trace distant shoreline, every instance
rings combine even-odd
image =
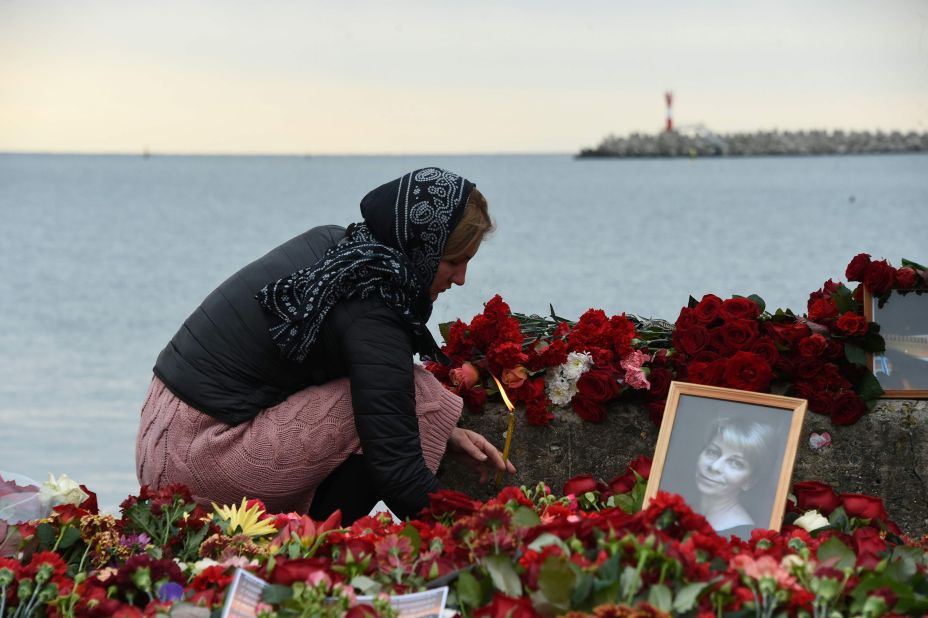
[[[922,153],[928,152],[928,133],[816,131],[781,132],[777,131],[724,134],[716,134],[702,126],[680,131],[670,131],[649,135],[635,133],[626,137],[608,136],[595,148],[582,149],[576,158],[631,158],[801,156]]]

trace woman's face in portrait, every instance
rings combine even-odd
[[[705,495],[714,496],[724,496],[739,492],[743,489],[748,488],[752,478],[752,467],[742,450],[729,444],[720,437],[716,435],[701,452],[697,462],[696,481],[699,491]]]

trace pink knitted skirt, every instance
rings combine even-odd
[[[234,426],[228,425],[182,402],[158,378],[154,376],[143,407],[136,447],[136,463],[139,482],[156,488],[175,483],[186,484],[200,503],[237,504],[244,497],[261,499],[271,512],[308,512],[315,490],[326,477],[351,454],[361,452],[354,420],[348,379],[342,379],[297,392],[280,404],[262,411],[253,420]],[[442,386],[434,376],[419,366],[414,366],[416,410],[424,459],[429,469],[435,473],[443,456],[451,433],[461,415],[462,400]]]

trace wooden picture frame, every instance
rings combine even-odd
[[[661,490],[682,495],[694,510],[704,515],[715,530],[726,537],[732,534],[748,540],[754,527],[778,530],[782,523],[807,402],[803,399],[672,381],[670,388],[644,498],[645,507]]]
[[[886,343],[886,351],[882,354],[868,353],[868,366],[884,390],[883,398],[928,399],[928,291],[902,290],[893,290],[884,307],[878,307],[878,299],[864,285],[863,300],[864,314],[868,322],[875,322],[880,325],[880,334]]]

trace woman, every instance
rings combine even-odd
[[[713,424],[706,444],[698,456],[695,475],[695,485],[699,493],[697,511],[703,515],[718,534],[724,537],[735,535],[747,540],[757,524],[741,501],[744,494],[756,486],[769,470],[769,454],[774,440],[774,431],[769,425],[737,418],[721,418]]]
[[[438,167],[417,170],[371,191],[361,201],[362,222],[347,227],[322,226],[297,236],[232,275],[204,300],[158,357],[142,416],[136,451],[138,477],[141,484],[185,483],[202,502],[235,503],[244,496],[262,499],[271,511],[307,511],[318,520],[341,508],[344,523],[366,515],[380,498],[401,518],[413,516],[428,504],[428,494],[440,488],[435,473],[447,447],[476,463],[512,473],[516,470],[482,435],[455,427],[463,402],[412,361],[414,357],[443,358],[425,323],[438,296],[453,285],[464,285],[467,267],[492,225],[485,200],[470,181]]]

